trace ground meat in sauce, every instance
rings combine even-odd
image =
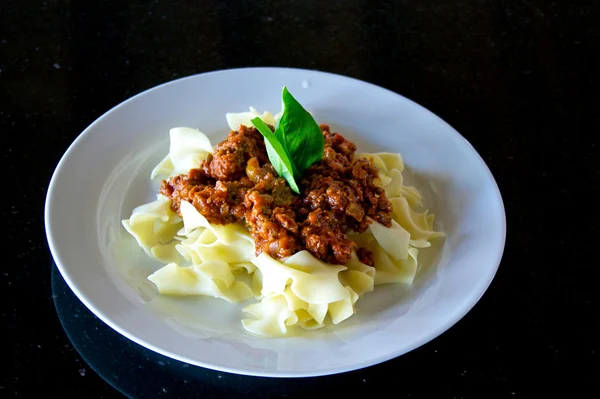
[[[323,159],[309,167],[300,182],[301,195],[293,193],[285,180],[279,177],[269,162],[262,135],[254,128],[240,127],[239,131],[232,131],[225,140],[217,145],[213,154],[196,169],[191,169],[187,175],[178,175],[162,182],[160,192],[172,199],[171,208],[178,213],[180,201],[189,201],[212,224],[243,223],[254,239],[257,255],[264,252],[277,259],[290,256],[304,248],[326,263],[336,264],[347,264],[354,251],[363,263],[373,265],[372,254],[364,248],[360,248],[345,235],[348,231],[364,232],[368,227],[368,217],[390,228],[391,224],[392,205],[379,185],[378,171],[371,161],[364,158],[354,159],[356,145],[337,133],[331,133],[328,125],[321,125],[325,146]]]

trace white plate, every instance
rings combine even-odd
[[[57,166],[48,189],[45,212],[47,239],[57,266],[74,293],[98,317],[121,334],[151,350],[188,363],[222,371],[258,376],[297,377],[324,375],[348,371],[380,363],[422,346],[452,326],[474,306],[492,281],[501,260],[505,241],[505,215],[500,192],[488,168],[470,144],[445,122],[417,104],[391,91],[354,79],[315,71],[278,68],[251,68],[212,72],[172,81],[142,93],[118,105],[93,123],[74,141]],[[437,228],[447,233],[447,238],[433,251],[412,288],[396,285],[379,286],[358,302],[358,314],[337,326],[295,338],[267,339],[251,336],[241,327],[241,308],[213,298],[174,299],[158,296],[146,277],[160,265],[149,259],[121,227],[120,219],[128,218],[133,208],[154,198],[157,187],[149,184],[150,169],[168,152],[168,129],[178,126],[197,127],[209,136],[213,145],[225,137],[228,130],[224,113],[246,111],[249,107],[276,112],[281,108],[280,93],[284,84],[315,117],[318,123],[326,123],[359,145],[359,151],[400,151],[408,168],[408,179],[422,191],[427,206],[437,215]]]

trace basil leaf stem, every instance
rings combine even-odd
[[[264,137],[268,156],[271,163],[278,174],[287,181],[291,189],[298,194],[300,193],[298,186],[294,179],[292,162],[284,148],[268,125],[258,117],[256,117],[250,121]]]

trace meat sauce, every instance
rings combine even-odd
[[[276,259],[284,258],[304,249],[323,261],[332,264],[347,264],[355,250],[362,263],[373,265],[372,254],[364,248],[360,248],[346,236],[349,231],[364,232],[368,227],[370,218],[386,226],[391,227],[392,206],[379,184],[378,171],[373,162],[365,158],[354,159],[356,145],[337,133],[332,133],[327,125],[320,125],[325,141],[324,155],[321,161],[314,164],[307,170],[299,183],[300,196],[293,192],[283,178],[279,177],[269,161],[262,135],[253,127],[242,127],[237,131],[231,131],[227,138],[216,146],[213,154],[196,169],[191,169],[187,175],[183,174],[162,181],[160,193],[172,199],[171,208],[178,213],[181,200],[189,202],[212,224],[243,223],[254,239],[257,255],[264,252]]]

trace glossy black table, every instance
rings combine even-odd
[[[215,1],[57,1],[9,0],[0,2],[0,160],[5,179],[2,202],[3,265],[0,280],[3,336],[3,371],[0,375],[0,397],[204,397],[316,397],[328,390],[335,396],[368,397],[391,395],[401,398],[497,398],[598,397],[600,322],[597,243],[600,227],[597,206],[600,190],[599,137],[600,5],[597,1],[506,0],[440,1]],[[134,94],[177,77],[219,69],[247,66],[288,66],[340,73],[383,86],[422,104],[456,128],[484,158],[500,186],[507,212],[508,236],[502,264],[490,288],[470,313],[443,335],[404,356],[370,368],[328,377],[305,379],[272,379],[237,376],[189,366],[155,354],[125,339],[94,317],[70,291],[53,265],[47,246],[43,221],[44,198],[52,172],[62,154],[82,130],[109,109]]]

